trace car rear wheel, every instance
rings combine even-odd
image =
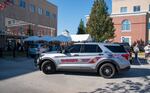
[[[110,78],[114,77],[114,76],[116,72],[116,70],[113,64],[107,63],[105,64],[103,64],[99,69],[99,73],[102,77],[106,78]]]
[[[44,61],[41,67],[41,70],[44,72],[42,73],[49,74],[55,73],[56,69],[55,64],[49,61],[45,61],[45,63]]]

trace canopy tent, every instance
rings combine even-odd
[[[53,41],[53,38],[50,36],[47,35],[45,36],[40,37],[39,41],[45,41],[49,42]]]
[[[60,35],[56,37],[52,40],[54,41],[65,42],[71,42],[72,40],[70,36]]]
[[[40,37],[36,36],[31,36],[23,40],[26,41],[36,41],[40,40]]]
[[[75,42],[79,42],[92,41],[92,39],[90,35],[88,34],[80,34],[78,35],[71,35],[72,41]]]

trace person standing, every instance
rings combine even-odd
[[[13,58],[17,57],[16,56],[16,44],[17,43],[13,42],[13,49],[12,50],[13,54]]]
[[[136,44],[133,49],[134,51],[135,56],[134,61],[136,64],[137,62],[140,63],[139,61],[138,54],[139,51],[138,44]]]
[[[145,53],[145,58],[147,59],[149,57],[150,51],[150,44],[148,44],[144,47]]]

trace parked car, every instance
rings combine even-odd
[[[49,49],[48,45],[44,44],[41,44],[38,43],[34,44],[30,44],[29,49],[28,53],[29,51],[29,55],[34,56],[35,56],[48,51]]]
[[[102,77],[107,78],[113,78],[116,73],[121,71],[130,69],[130,63],[128,60],[129,55],[124,48],[124,47],[118,44],[111,44],[93,43],[76,43],[64,50],[63,50],[59,53],[42,53],[39,58],[35,60],[35,62],[36,66],[46,74],[51,74],[57,71],[58,70],[65,70],[63,69],[72,70],[78,70],[93,71],[99,73]]]

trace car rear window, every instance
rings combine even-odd
[[[109,49],[111,51],[115,53],[125,53],[126,51],[124,47],[119,45],[118,46],[116,45],[105,45],[105,47]]]
[[[84,48],[82,52],[85,53],[98,53],[102,52],[102,51],[98,45],[94,45],[90,44],[92,45],[88,44],[83,46],[85,47]]]

